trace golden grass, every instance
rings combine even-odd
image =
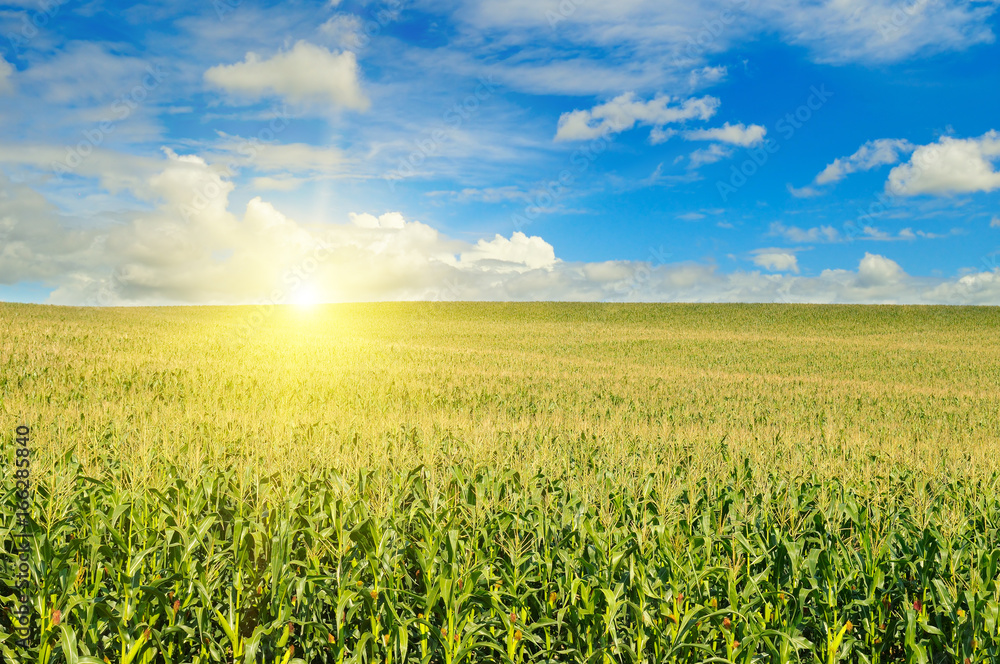
[[[3,420],[32,424],[43,473],[71,447],[87,471],[99,475],[111,464],[125,464],[137,485],[158,485],[159,461],[171,460],[186,468],[239,465],[253,475],[294,474],[307,467],[334,467],[349,475],[361,468],[447,467],[455,463],[512,467],[526,474],[568,475],[585,491],[595,471],[569,470],[573,454],[598,457],[597,466],[624,479],[691,462],[709,473],[722,471],[724,449],[748,455],[763,468],[867,483],[882,465],[902,464],[929,477],[988,475],[998,468],[995,440],[1000,426],[1000,347],[996,308],[801,306],[797,305],[412,304],[329,305],[308,310],[275,308],[255,324],[251,308],[166,308],[82,309],[2,304]]]

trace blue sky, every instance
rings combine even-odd
[[[715,2],[555,0],[260,2],[249,0],[132,5],[48,1],[6,4],[0,13],[0,299],[82,305],[449,299],[844,302],[1000,304],[1000,50],[995,39],[999,2],[723,0]]]

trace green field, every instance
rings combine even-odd
[[[10,608],[0,616],[0,651],[4,662],[482,662],[1000,662],[1000,336],[1000,310],[985,308],[771,305],[677,305],[412,303],[260,309],[238,307],[87,309],[0,304],[0,401],[4,439],[3,598],[9,608],[16,569],[15,427],[30,426],[32,456],[31,649],[17,648]]]

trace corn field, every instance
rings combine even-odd
[[[732,305],[450,304],[413,303],[276,309],[256,316],[250,308],[83,309],[0,304],[0,409],[5,427],[1,648],[4,662],[275,662],[472,663],[583,662],[977,662],[1000,662],[1000,460],[1000,342],[995,308]],[[30,646],[18,646],[13,583],[18,567],[14,438],[18,424],[32,429]]]

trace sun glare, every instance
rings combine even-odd
[[[294,292],[291,297],[291,302],[299,308],[304,309],[312,308],[320,302],[319,295],[315,288],[303,285]]]

